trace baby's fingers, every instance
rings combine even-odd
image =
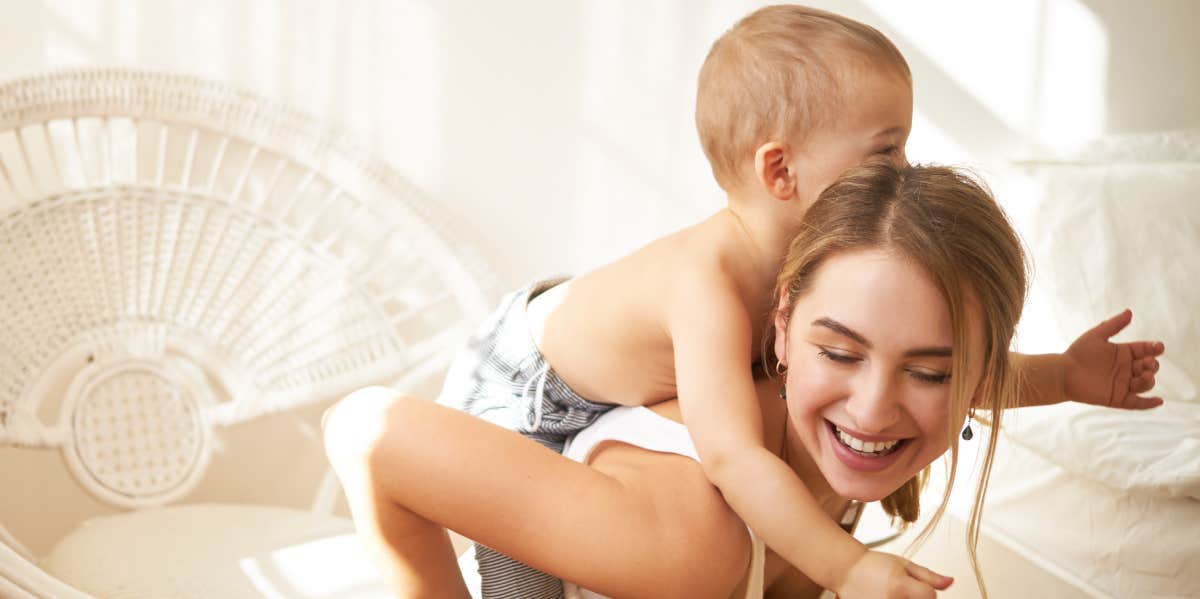
[[[925,583],[910,578],[901,583],[898,587],[888,594],[889,599],[899,598],[906,599],[936,599],[937,593],[932,587]]]
[[[1154,408],[1163,404],[1164,400],[1160,397],[1144,397],[1131,393],[1125,399],[1121,407],[1126,409],[1139,410]]]
[[[944,590],[950,586],[953,581],[952,577],[942,575],[922,566],[909,562],[906,566],[906,571],[910,576],[931,586],[939,590]]]
[[[1158,371],[1160,366],[1158,360],[1154,357],[1146,357],[1137,359],[1133,362],[1132,373],[1135,376],[1140,376],[1148,373],[1152,375]]]
[[[1115,316],[1100,323],[1088,331],[1083,336],[1098,335],[1105,339],[1112,337],[1129,325],[1132,319],[1132,310],[1126,309]]]
[[[1156,385],[1155,374],[1160,366],[1155,358],[1143,358],[1134,363],[1133,372],[1134,376],[1130,379],[1128,392],[1117,407],[1126,409],[1141,410],[1157,407],[1164,402],[1160,397],[1141,397],[1140,394],[1150,390]]]
[[[1129,392],[1136,394],[1148,391],[1154,387],[1155,383],[1155,377],[1153,372],[1144,372],[1130,379]]]
[[[1131,342],[1127,344],[1130,348],[1135,359],[1150,357],[1156,357],[1165,353],[1165,344],[1160,341],[1141,341],[1137,342]]]

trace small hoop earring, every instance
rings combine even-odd
[[[970,441],[973,437],[973,431],[971,427],[971,421],[973,418],[973,410],[968,412],[968,421],[961,434],[962,439],[966,441]]]

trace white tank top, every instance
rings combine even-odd
[[[563,454],[573,460],[587,464],[598,444],[608,441],[617,441],[658,452],[679,454],[700,461],[698,454],[687,430],[682,424],[662,416],[644,407],[617,407],[603,415],[567,442]],[[761,599],[763,592],[765,549],[763,542],[750,532],[752,543],[751,561],[745,577],[732,597],[736,599]],[[602,596],[564,581],[565,599],[608,599]]]

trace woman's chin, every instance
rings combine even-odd
[[[881,500],[894,492],[900,485],[882,485],[874,481],[869,482],[860,480],[840,480],[830,484],[837,495],[843,498],[867,503]]]

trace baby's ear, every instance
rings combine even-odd
[[[775,141],[771,141],[762,145],[756,150],[754,167],[756,179],[771,196],[780,200],[787,200],[792,198],[796,189],[796,178],[790,167],[791,154],[788,144]]]

